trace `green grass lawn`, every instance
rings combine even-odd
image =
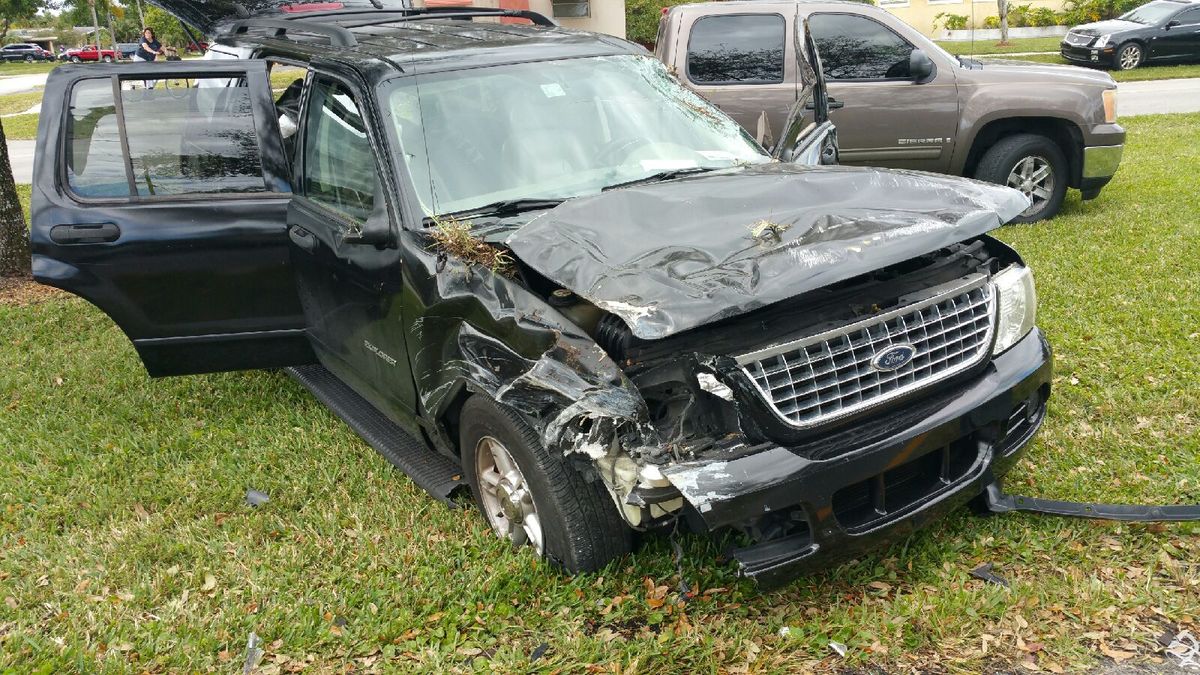
[[[1117,82],[1143,81],[1182,78],[1191,78],[1200,77],[1200,64],[1182,64],[1178,65],[1155,65],[1145,66],[1129,71],[1106,70]],[[1028,61],[1069,65],[1076,65],[1067,61],[1057,54],[1038,54],[1017,57],[1013,57],[1014,60]]]
[[[1062,37],[1040,37],[1036,38],[1019,38],[1011,39],[1007,45],[1000,45],[997,40],[954,41],[934,41],[941,47],[952,54],[962,55],[975,54],[1000,54],[1020,52],[1058,51]]]
[[[4,63],[0,64],[0,77],[11,75],[19,75],[43,73],[47,73],[64,62],[56,61],[51,62],[39,62],[27,63],[23,62],[11,63]]]
[[[678,581],[668,541],[657,535],[604,573],[567,578],[493,538],[473,509],[447,509],[419,491],[296,384],[277,371],[149,380],[120,330],[97,309],[75,298],[30,305],[0,305],[0,669],[185,671],[237,669],[250,631],[262,637],[271,668],[426,670],[714,672],[940,668],[948,672],[1074,670],[1115,659],[1163,659],[1157,637],[1191,626],[1200,612],[1200,525],[1117,525],[1019,514],[980,520],[963,512],[892,547],[762,595],[721,561],[721,542],[685,536],[682,571],[698,595],[688,605],[675,604]],[[1005,228],[999,236],[1017,247],[1035,270],[1040,298],[1039,322],[1057,349],[1055,388],[1045,428],[1007,484],[1011,492],[1097,502],[1200,503],[1200,198],[1188,167],[1200,166],[1200,114],[1130,118],[1128,154],[1116,180],[1093,202],[1071,199],[1053,222]],[[972,580],[969,570],[990,561],[1012,589]],[[269,492],[268,504],[253,510],[242,503],[247,487]],[[828,647],[831,639],[849,646],[844,661]]]
[[[23,114],[3,118],[0,122],[3,126],[7,140],[36,140],[37,132],[38,121],[40,116],[37,114]]]
[[[0,95],[0,115],[6,115],[24,112],[40,102],[42,98],[43,91],[38,91],[14,94]]]

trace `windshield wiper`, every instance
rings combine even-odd
[[[559,198],[548,198],[536,199],[527,198],[519,199],[502,200],[478,207],[442,215],[458,218],[476,216],[501,216],[514,215],[529,211],[553,208],[566,200]]]
[[[687,175],[717,170],[715,168],[695,167],[684,168],[662,171],[636,179],[606,186],[601,191],[606,191],[641,184],[661,182],[670,180]]]

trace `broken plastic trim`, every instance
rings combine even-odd
[[[987,486],[982,496],[990,513],[1006,513],[1018,511],[1079,518],[1137,522],[1172,522],[1200,520],[1200,505],[1178,505],[1152,506],[1072,502],[1010,495],[1005,494],[999,482],[993,482]]]

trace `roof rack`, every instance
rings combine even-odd
[[[429,7],[423,8],[376,10],[346,10],[308,15],[306,19],[294,19],[259,17],[240,19],[231,24],[228,35],[246,35],[250,29],[261,28],[271,29],[270,37],[285,37],[289,32],[306,33],[327,36],[334,47],[352,47],[358,44],[356,37],[347,27],[336,24],[310,20],[317,17],[329,19],[362,15],[372,17],[368,20],[354,23],[351,27],[364,27],[378,24],[435,19],[464,19],[486,17],[526,19],[536,25],[547,27],[557,27],[557,23],[539,12],[512,9],[464,7]]]
[[[229,35],[244,35],[252,28],[267,28],[272,29],[270,37],[284,37],[290,31],[328,36],[332,46],[341,47],[352,47],[357,45],[357,40],[351,31],[338,25],[295,19],[261,18],[252,17],[235,21],[229,31]]]

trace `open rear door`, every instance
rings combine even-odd
[[[143,64],[62,66],[50,73],[44,97],[32,198],[33,269],[36,280],[84,297],[108,314],[132,341],[151,376],[295,365],[312,362],[289,258],[286,213],[291,192],[265,62],[254,60],[230,62],[194,61]]]

